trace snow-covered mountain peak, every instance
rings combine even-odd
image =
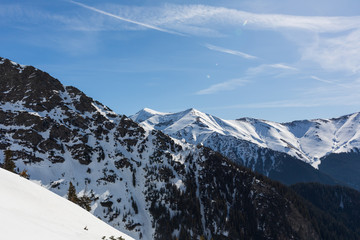
[[[160,115],[165,115],[169,113],[167,113],[161,112],[153,110],[154,109],[147,108],[145,108],[143,109],[136,114],[138,114],[146,116],[149,115],[147,116]]]
[[[360,113],[355,113],[337,118],[329,119],[320,119],[296,121],[287,123],[278,123],[265,120],[250,118],[242,118],[235,120],[224,120],[199,111],[194,109],[190,109],[185,111],[177,113],[157,115],[156,113],[142,121],[132,117],[133,119],[150,128],[159,129],[176,138],[182,139],[195,144],[204,143],[212,134],[219,134],[223,136],[229,136],[255,144],[263,148],[267,148],[286,153],[310,164],[316,168],[321,163],[320,159],[328,154],[333,153],[347,152],[360,147]]]
[[[187,109],[181,113],[185,114],[184,115],[188,114],[193,115],[201,114],[203,113],[198,110],[194,108],[190,108],[188,109]]]

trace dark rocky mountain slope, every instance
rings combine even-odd
[[[330,186],[324,185],[317,183],[301,183],[290,186],[294,191],[320,209],[327,212],[330,215],[340,221],[346,226],[358,234],[360,234],[360,192],[353,189],[342,186]]]

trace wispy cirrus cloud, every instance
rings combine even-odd
[[[220,83],[212,85],[207,88],[201,90],[195,93],[198,95],[201,95],[212,94],[223,91],[228,91],[233,90],[241,86],[243,86],[250,81],[247,80],[245,79],[233,79]]]
[[[264,76],[264,75],[269,76],[269,75],[274,76],[280,76],[293,73],[299,70],[294,67],[289,66],[282,63],[277,63],[275,64],[262,64],[256,67],[249,68],[241,78],[233,79],[218,83],[196,92],[197,95],[206,95],[213,94],[218,92],[229,91],[234,90],[240,87],[244,86],[248,83],[255,80],[257,78]]]
[[[229,49],[213,45],[209,44],[205,44],[204,46],[209,49],[211,50],[220,52],[237,56],[239,56],[246,59],[257,59],[257,57],[252,55],[247,54],[240,51]]]
[[[315,61],[323,68],[330,71],[343,70],[353,73],[360,73],[360,54],[359,56],[360,48],[360,23],[359,25],[359,29],[333,37],[326,37],[320,36],[315,39],[311,44],[305,47],[303,52],[302,59],[306,60]]]
[[[288,32],[296,30],[298,38],[288,39],[296,43],[302,60],[314,62],[327,71],[345,71],[358,72],[360,64],[359,50],[360,38],[360,16],[329,17],[323,16],[300,16],[281,14],[261,14],[242,11],[235,9],[202,5],[173,5],[169,4],[149,9],[143,9],[139,8],[131,10],[127,10],[127,14],[132,15],[134,19],[139,19],[139,21],[145,21],[169,29],[192,35],[197,35],[202,32],[207,36],[210,34],[215,37],[227,35],[231,35],[235,29],[254,30],[267,30],[279,32],[285,35],[294,35]],[[225,52],[231,54],[237,54],[249,59],[253,59],[252,57],[237,51],[233,51],[225,47],[219,47],[211,45],[205,46],[212,50]],[[119,8],[117,11],[122,12]]]
[[[334,82],[329,80],[323,79],[316,76],[310,76],[310,78],[320,82],[331,84],[334,84]]]
[[[330,17],[308,16],[299,16],[280,14],[261,14],[237,10],[232,8],[218,7],[206,5],[188,5],[166,4],[155,6],[130,6],[115,4],[105,4],[102,9],[97,8],[75,1],[69,0],[69,2],[98,13],[114,18],[141,26],[145,28],[172,33],[182,33],[194,35],[198,35],[202,33],[208,36],[209,33],[214,34],[226,34],[226,31],[235,27],[243,27],[247,29],[270,29],[276,31],[281,31],[289,29],[295,29],[315,32],[319,33],[336,32],[341,32],[350,30],[359,29],[360,16],[346,17]],[[246,26],[243,25],[246,21]]]
[[[349,84],[350,83],[345,84],[347,83],[341,83],[341,81],[330,80],[317,77],[318,76],[310,76],[311,79],[321,82],[340,87],[349,89],[353,89],[359,85],[356,81]]]
[[[230,35],[234,32],[234,29],[257,30],[269,30],[287,34],[289,30],[301,32],[299,39],[289,39],[297,44],[301,57],[300,61],[308,61],[315,62],[324,69],[328,71],[348,71],[355,73],[360,72],[360,58],[358,53],[360,49],[360,16],[333,17],[319,16],[300,16],[281,14],[263,14],[248,12],[230,8],[205,5],[186,5],[166,4],[149,7],[140,6],[106,5],[101,10],[75,1],[69,1],[82,7],[101,14],[107,16],[139,26],[138,30],[152,29],[173,34],[199,36],[216,37]],[[234,50],[209,44],[204,44],[208,49],[238,56],[248,59],[255,59],[255,56],[239,51]],[[310,41],[304,39],[302,35],[307,36]],[[326,36],[326,33],[332,33],[332,36]],[[104,28],[110,27],[103,25]]]
[[[348,17],[330,17],[308,16],[300,16],[280,14],[262,14],[247,12],[229,8],[204,5],[182,5],[168,4],[157,7],[149,8],[137,7],[129,11],[129,9],[126,10],[128,14],[134,13],[134,18],[148,21],[159,26],[167,26],[170,28],[175,28],[180,25],[199,26],[215,28],[221,27],[226,29],[230,26],[243,26],[246,20],[246,28],[253,28],[272,29],[278,31],[285,29],[298,29],[317,32],[338,32],[355,29],[359,28],[360,16]],[[119,5],[117,11],[122,12]]]
[[[299,61],[309,61],[317,64],[326,71],[343,71],[354,74],[360,74],[360,24],[360,16],[341,17],[305,16],[300,16],[281,14],[263,14],[248,12],[230,8],[205,5],[189,5],[165,4],[153,6],[130,6],[115,4],[102,4],[101,9],[78,2],[79,1],[67,1],[97,14],[90,15],[85,13],[71,14],[64,12],[56,15],[34,9],[26,9],[18,5],[1,5],[0,10],[0,16],[4,16],[1,20],[12,22],[18,18],[31,19],[37,21],[48,20],[60,22],[62,28],[79,31],[86,31],[119,30],[124,29],[139,30],[150,29],[171,34],[184,35],[214,37],[228,36],[234,33],[234,29],[251,30],[268,30],[290,35],[294,32],[300,33],[299,39],[288,39],[296,43],[299,51],[300,57]],[[260,55],[255,56],[239,51],[213,45],[207,44],[204,46],[211,50],[239,56],[248,59],[262,58]],[[304,41],[302,35],[307,36],[309,40]],[[115,19],[129,24],[120,24]],[[8,15],[14,16],[7,20]],[[129,23],[135,26],[132,29]]]
[[[298,69],[294,67],[281,63],[276,63],[278,64],[268,64],[267,66],[271,67],[272,68],[282,69],[291,70],[297,71]]]
[[[264,73],[264,72],[268,74],[276,74],[280,73],[291,72],[298,71],[298,69],[296,67],[290,66],[286,64],[282,63],[277,63],[273,64],[262,64],[258,66],[249,68],[246,72],[247,75],[250,76],[255,76]]]
[[[129,6],[117,4],[104,4],[102,9],[96,8],[77,1],[68,0],[68,2],[102,15],[130,23],[143,27],[142,29],[151,29],[176,34],[180,34],[184,33],[198,35],[199,31],[205,34],[213,33],[214,35],[230,29],[232,32],[233,27],[246,27],[246,29],[270,29],[274,31],[282,31],[285,29],[295,29],[315,32],[320,33],[328,33],[341,32],[359,29],[360,16],[342,17],[299,16],[280,14],[263,14],[248,12],[230,8],[210,6],[208,5],[186,5],[166,4],[155,6]],[[8,14],[15,11],[26,12],[27,9],[23,9],[19,6],[14,5],[10,8],[3,4],[6,8],[0,9],[0,14]],[[85,22],[89,19],[80,15],[79,19]],[[246,26],[243,25],[246,21]],[[104,25],[103,27],[110,27]]]

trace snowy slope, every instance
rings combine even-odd
[[[107,240],[112,236],[116,238],[121,237],[128,240],[133,239],[103,222],[85,210],[76,205],[36,184],[17,175],[0,168],[0,191],[1,195],[0,202],[0,239],[6,239],[57,240],[100,240],[105,235]]]
[[[321,119],[298,121],[287,123],[279,123],[263,120],[245,118],[234,120],[225,120],[206,114],[194,109],[189,109],[185,111],[177,113],[160,113],[150,109],[144,109],[130,117],[135,121],[140,122],[144,127],[158,129],[171,136],[192,143],[197,144],[201,143],[207,146],[213,147],[206,143],[208,138],[216,134],[223,136],[229,136],[255,144],[262,148],[268,148],[272,150],[286,153],[303,161],[310,164],[316,169],[321,162],[320,158],[332,153],[348,152],[354,149],[360,148],[360,114],[356,113],[337,118],[325,120]]]

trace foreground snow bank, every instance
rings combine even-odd
[[[0,169],[0,233],[1,239],[8,239],[65,240],[101,240],[105,235],[105,239],[110,239],[111,236],[117,238],[121,236],[127,240],[132,238],[106,224],[88,212],[69,201],[32,182],[10,172]]]

